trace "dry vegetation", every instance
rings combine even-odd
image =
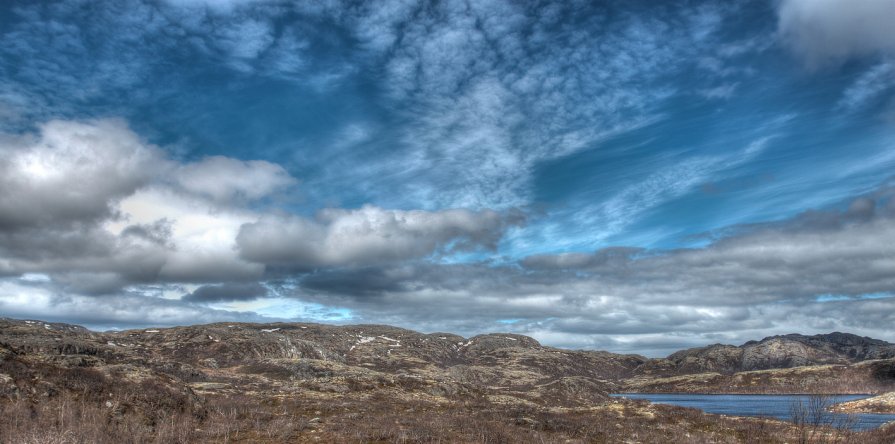
[[[331,327],[308,324],[257,325],[235,324],[101,334],[66,325],[0,320],[0,443],[356,442],[611,443],[621,442],[766,443],[798,442],[804,431],[797,425],[770,420],[723,417],[695,410],[610,398],[605,393],[618,389],[644,358],[605,353],[567,351],[543,347],[532,339],[513,335],[488,335],[469,339],[443,334],[426,335],[382,326]],[[809,442],[895,443],[895,427],[857,434],[820,424],[808,436]]]
[[[892,392],[868,398],[839,404],[835,406],[835,411],[850,413],[895,413],[895,392]]]
[[[707,415],[692,409],[650,405],[641,401],[612,401],[586,409],[557,409],[496,404],[482,399],[442,403],[395,401],[383,393],[362,400],[351,397],[328,399],[260,399],[256,397],[203,397],[200,403],[183,408],[172,406],[155,406],[155,410],[146,408],[161,401],[134,388],[132,394],[114,393],[110,401],[95,400],[77,393],[59,394],[37,401],[19,400],[0,404],[0,442],[33,443],[180,443],[206,442],[249,443],[301,442],[394,443],[422,442],[429,443],[620,443],[780,443],[789,442],[844,443],[891,443],[895,437],[895,430],[855,433],[829,428],[811,429],[808,441],[798,441],[803,431],[799,427],[773,421]]]

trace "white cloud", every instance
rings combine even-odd
[[[115,119],[91,122],[76,122],[54,121],[41,125],[39,137],[24,137],[0,143],[0,211],[0,227],[57,224],[72,221],[91,221],[111,216],[113,204],[147,183],[166,166],[162,153],[156,148],[145,143],[129,130],[124,122]]]
[[[162,187],[152,187],[143,189],[121,202],[120,209],[127,219],[107,225],[110,232],[117,233],[134,224],[150,224],[160,220],[169,221],[171,225],[168,241],[172,247],[166,250],[164,262],[158,272],[158,279],[170,282],[198,282],[258,279],[263,276],[264,266],[248,263],[238,258],[235,240],[242,224],[253,222],[259,217],[257,213],[237,207],[227,207],[192,196],[179,193],[174,189]]]
[[[486,210],[476,212],[458,209],[429,212],[418,210],[387,210],[371,206],[366,206],[355,210],[331,209],[322,210],[314,220],[295,216],[266,216],[257,222],[244,225],[240,230],[237,241],[241,257],[252,262],[302,268],[378,264],[420,258],[442,251],[466,251],[481,248],[495,248],[507,226],[520,223],[519,216]]]
[[[41,126],[39,134],[4,138],[0,146],[0,182],[4,191],[0,197],[0,266],[5,274],[46,273],[59,285],[75,293],[111,293],[130,283],[219,281],[259,279],[265,267],[239,260],[235,248],[235,238],[242,224],[258,220],[259,214],[242,207],[243,203],[295,185],[295,181],[282,167],[266,162],[214,157],[183,165],[169,158],[162,150],[141,140],[122,120],[99,120],[83,122],[54,121]]]
[[[42,126],[40,135],[10,138],[2,147],[6,156],[0,162],[6,187],[12,193],[0,197],[0,270],[3,274],[44,273],[60,288],[76,294],[113,293],[131,284],[255,281],[264,278],[267,264],[302,268],[384,263],[480,249],[494,249],[508,227],[521,223],[521,216],[515,212],[473,211],[458,209],[437,211],[387,210],[369,205],[356,210],[324,209],[313,220],[287,214],[271,215],[249,207],[250,202],[294,187],[297,181],[278,165],[262,161],[246,161],[218,156],[184,164],[171,159],[162,150],[145,143],[121,121],[55,122]]]
[[[246,161],[220,156],[211,156],[194,163],[182,165],[173,173],[174,181],[187,191],[209,197],[218,202],[229,202],[243,200],[255,200],[296,185],[297,181],[283,168],[279,165],[264,161]]]

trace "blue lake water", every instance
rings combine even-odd
[[[661,404],[668,404],[699,409],[709,413],[737,416],[768,417],[790,421],[791,417],[790,409],[794,402],[802,401],[807,404],[809,395],[763,395],[689,394],[614,394],[613,397],[621,397],[631,399],[640,399]],[[885,423],[895,420],[895,414],[865,414],[861,413],[850,415],[856,419],[856,423],[851,428],[855,430],[865,430],[875,428]],[[868,395],[831,395],[832,401],[836,403],[866,398]],[[847,418],[846,414],[830,413],[831,417],[835,424],[844,424]]]

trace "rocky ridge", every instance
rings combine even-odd
[[[512,403],[547,402],[558,405],[587,405],[607,399],[607,393],[617,389],[617,381],[629,375],[646,360],[642,357],[601,352],[563,350],[543,346],[532,338],[513,334],[488,334],[468,338],[446,333],[425,334],[393,327],[374,325],[335,326],[315,324],[262,324],[224,323],[195,326],[98,333],[74,326],[33,321],[0,320],[0,363],[11,360],[70,368],[90,368],[136,381],[164,377],[202,393],[239,393],[247,390],[271,392],[278,396],[288,396],[295,392],[344,393],[351,391],[372,392],[385,388],[408,395],[451,396],[486,396]],[[0,366],[0,380],[7,392],[25,389],[26,381],[11,382]]]
[[[722,374],[730,374],[747,371],[778,369],[820,365],[845,365],[872,360],[881,360],[895,358],[895,344],[884,341],[845,333],[836,332],[828,334],[809,336],[794,334],[767,337],[759,341],[750,341],[740,346],[718,344],[684,350],[674,353],[663,359],[656,359],[646,362],[635,372],[639,375],[659,376],[664,377],[712,372]]]

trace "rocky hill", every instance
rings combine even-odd
[[[623,391],[684,391],[694,387],[717,387],[739,378],[745,392],[778,380],[776,374],[741,378],[741,373],[728,373],[743,358],[737,347],[707,347],[703,353],[689,350],[662,360],[603,352],[566,350],[543,346],[530,337],[500,333],[467,338],[447,333],[426,334],[382,325],[336,326],[298,323],[266,324],[229,323],[99,333],[71,325],[28,320],[0,319],[0,442],[381,442],[687,442],[788,442],[793,435],[791,425],[762,419],[724,418],[692,410],[610,398],[607,393]],[[842,365],[790,368],[789,382],[844,381]],[[895,380],[891,359],[854,363],[867,371],[847,373],[862,381],[879,376]],[[885,344],[857,341],[853,359],[884,356]],[[808,340],[799,342],[837,358],[843,346]],[[655,370],[678,372],[702,369],[711,364],[726,373],[663,376]],[[895,428],[865,433],[865,442],[891,442]],[[790,365],[803,361],[774,358],[765,362]]]
[[[413,394],[491,396],[514,402],[549,402],[555,405],[587,405],[607,398],[607,393],[616,389],[617,381],[627,376],[646,361],[644,357],[600,352],[563,350],[542,346],[533,338],[511,334],[489,334],[468,338],[446,333],[425,334],[393,327],[374,325],[334,326],[315,324],[252,324],[236,323],[98,333],[75,326],[34,321],[0,320],[0,356],[64,368],[94,368],[105,374],[136,381],[162,377],[179,381],[199,392],[235,393],[276,389],[278,396],[307,390],[325,393],[343,393],[357,389],[370,390],[384,386],[408,387]],[[10,387],[7,376],[5,391],[23,390],[26,380]]]
[[[650,360],[636,370],[637,375],[658,376],[663,377],[711,372],[725,374],[747,371],[790,368],[817,365],[845,365],[865,361],[895,358],[895,344],[879,340],[846,333],[835,332],[828,334],[809,336],[794,334],[767,337],[759,341],[750,341],[740,346],[718,344],[676,352],[664,359]]]

